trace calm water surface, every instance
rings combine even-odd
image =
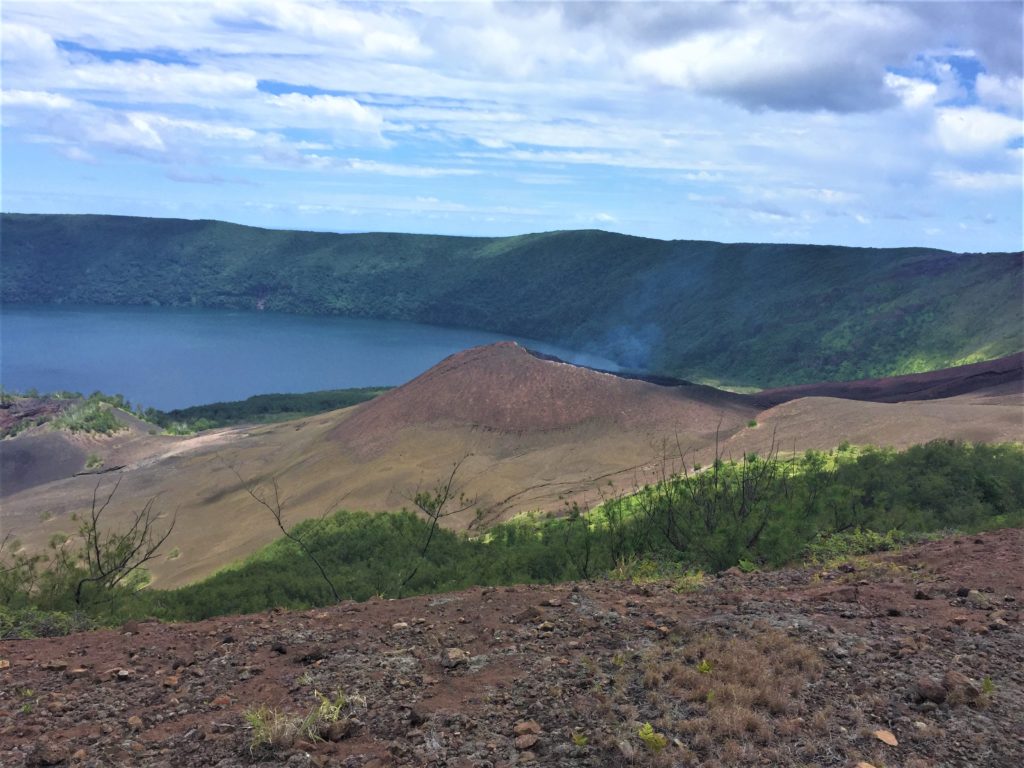
[[[539,342],[482,332],[389,321],[302,316],[229,310],[89,307],[85,308],[0,306],[0,383],[8,390],[35,388],[42,392],[58,390],[118,392],[134,403],[165,409],[243,398],[258,394],[403,384],[455,351],[508,338],[572,362],[615,371],[612,361]]]

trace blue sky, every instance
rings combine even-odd
[[[1022,6],[1021,2],[815,3],[349,3],[264,0],[217,2],[5,2],[3,6],[2,205],[4,211],[98,213],[221,219],[263,226],[342,231],[390,231],[494,235],[577,228],[597,228],[667,239],[833,243],[872,246],[923,245],[964,251],[1019,250],[1022,246]]]

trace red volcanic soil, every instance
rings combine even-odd
[[[3,641],[0,653],[0,766],[268,766],[434,767],[589,766],[874,766],[1019,768],[1024,750],[1024,631],[1019,619],[1024,592],[1024,531],[1006,530],[916,545],[903,551],[820,566],[750,574],[728,573],[680,588],[671,582],[598,581],[556,585],[489,588],[399,600],[375,600],[301,612],[278,611],[175,625],[148,622],[61,638]],[[297,721],[317,705],[316,692],[348,697],[332,728],[275,746],[255,744],[245,714],[264,704]],[[639,734],[647,723],[665,742],[654,752]]]
[[[765,409],[800,397],[827,397],[887,403],[946,398],[997,388],[1007,394],[1024,391],[1024,352],[999,359],[918,374],[843,382],[827,382],[764,390],[750,397],[753,402]]]
[[[534,353],[513,342],[502,342],[464,351],[451,356],[412,381],[371,401],[335,429],[330,438],[354,443],[376,442],[407,426],[425,424],[459,424],[507,434],[526,434],[561,430],[585,424],[597,424],[627,430],[682,424],[688,432],[712,433],[723,419],[733,425],[753,410],[745,397],[699,385],[664,386],[573,365]]]

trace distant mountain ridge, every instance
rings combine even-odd
[[[83,215],[2,214],[0,237],[0,302],[32,304],[202,306],[405,320],[479,329],[540,339],[608,356],[628,367],[689,379],[737,385],[772,386],[897,375],[1001,357],[1024,349],[1024,256],[1020,253],[959,254],[924,248],[872,249],[825,246],[663,241],[591,230],[554,232],[499,238],[388,234],[341,234],[268,230],[214,221]]]

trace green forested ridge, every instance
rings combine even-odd
[[[348,407],[367,401],[387,391],[390,387],[371,387],[316,391],[305,393],[273,393],[253,396],[241,401],[218,402],[165,411],[150,408],[141,413],[143,417],[166,428],[177,427],[192,431],[242,424],[284,421]]]
[[[738,463],[721,462],[695,475],[681,476],[607,502],[589,514],[573,508],[564,517],[524,516],[494,527],[477,539],[438,529],[425,549],[430,523],[410,513],[376,514],[342,511],[329,517],[301,522],[291,530],[324,567],[342,599],[441,592],[472,586],[581,579],[619,575],[673,577],[688,589],[698,569],[774,567],[806,557],[825,560],[895,546],[928,532],[954,530],[972,531],[1024,525],[1024,449],[1019,445],[975,445],[938,441],[906,450],[842,448],[828,453],[810,451],[792,460],[750,456]],[[197,619],[221,614],[329,604],[334,597],[312,561],[294,541],[281,538],[243,561],[193,585],[172,591],[125,589],[94,594],[87,612],[104,623],[147,614],[166,619]],[[10,563],[0,547],[0,607],[0,638],[43,622],[41,631],[57,631],[68,622],[47,612],[70,612],[76,607],[68,590],[80,568],[58,534],[50,557],[65,570],[16,554]]]
[[[3,214],[0,302],[224,307],[407,320],[522,335],[604,354],[627,366],[694,379],[765,386],[908,373],[1001,356],[1022,349],[1022,253],[958,254],[921,248],[885,249],[653,240],[598,231],[564,231],[504,238],[472,238],[374,233],[345,235],[259,229],[220,222],[81,215]]]

